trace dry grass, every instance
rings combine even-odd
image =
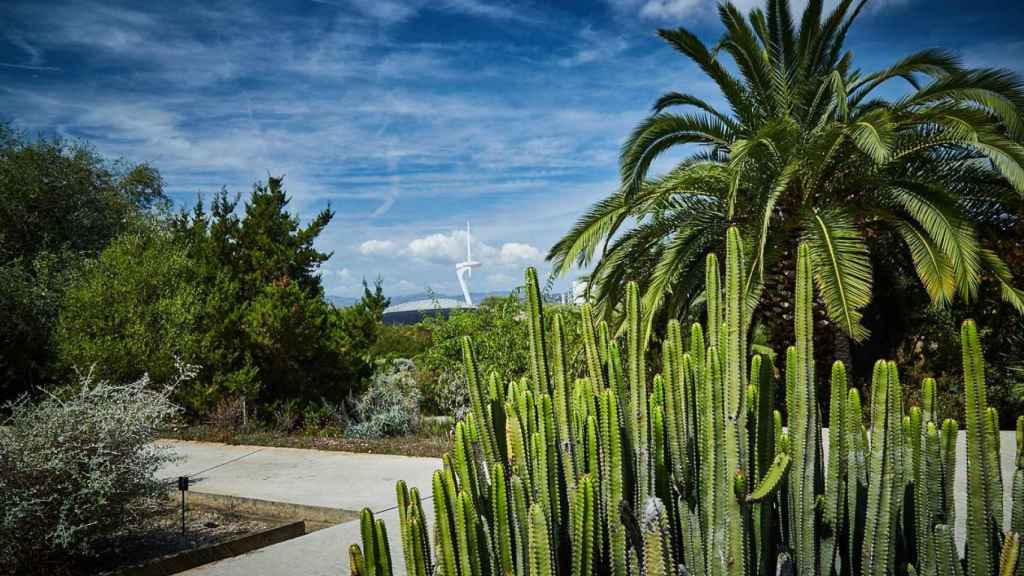
[[[184,440],[216,442],[231,444],[299,448],[349,452],[431,457],[441,457],[451,446],[450,437],[444,433],[424,433],[408,436],[379,439],[365,439],[345,438],[332,435],[318,435],[288,434],[272,431],[253,431],[235,430],[205,425],[199,425],[180,428],[163,432],[161,436],[165,438]]]

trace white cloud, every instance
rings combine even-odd
[[[466,231],[456,230],[449,233],[436,233],[410,241],[405,252],[408,256],[429,262],[451,264],[463,261],[466,257]],[[497,248],[473,237],[472,242],[473,259],[482,261],[484,266],[519,266],[526,263],[540,261],[543,256],[538,248],[528,243],[513,242],[503,243]]]
[[[486,2],[482,0],[447,0],[440,2],[430,2],[422,0],[312,0],[317,3],[354,9],[363,15],[386,24],[400,23],[413,17],[422,10],[427,9],[450,13],[454,13],[498,21],[514,21],[524,23],[534,23],[538,21],[536,17],[528,13],[520,7],[498,3]]]
[[[607,0],[612,7],[623,14],[638,14],[644,19],[686,25],[682,20],[693,17],[706,18],[713,18],[717,16],[717,6],[721,0]],[[746,14],[754,8],[767,6],[765,0],[731,0],[741,13]],[[913,0],[877,0],[869,5],[869,9],[879,10],[886,7],[906,4]],[[796,21],[799,22],[799,18],[807,4],[807,0],[791,0],[790,7]],[[826,15],[839,4],[839,0],[824,0],[823,11]]]
[[[436,263],[457,263],[466,259],[466,231],[456,230],[447,234],[437,233],[414,239],[408,243],[406,253],[415,258]],[[493,248],[473,239],[473,246],[478,257],[488,253],[493,253]]]
[[[372,239],[362,242],[359,246],[359,252],[364,255],[385,255],[393,253],[395,250],[396,246],[395,242],[388,240],[380,240]]]
[[[585,26],[581,30],[572,56],[559,60],[559,66],[570,67],[604,61],[614,58],[622,53],[629,47],[629,42],[622,36],[612,36],[609,30],[596,31],[592,26]]]
[[[541,253],[537,248],[529,244],[513,242],[502,244],[500,251],[500,258],[503,263],[510,264],[516,264],[526,262],[541,260]]]
[[[502,21],[515,21],[523,23],[535,24],[539,22],[538,18],[530,14],[520,5],[507,5],[495,3],[484,2],[480,0],[448,0],[438,5],[444,9],[479,17]]]
[[[349,6],[357,10],[367,16],[388,23],[400,22],[409,18],[417,13],[417,8],[405,2],[390,0],[355,0],[348,2]],[[321,3],[335,5],[335,2],[315,0]]]
[[[414,292],[419,290],[419,286],[412,282],[405,279],[401,279],[396,285],[396,289],[400,292]]]
[[[491,285],[500,286],[512,286],[517,281],[514,277],[508,274],[502,273],[495,273],[487,275],[487,280]]]

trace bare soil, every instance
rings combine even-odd
[[[101,548],[98,557],[77,562],[67,566],[66,576],[111,574],[128,567],[144,563],[161,557],[228,541],[276,526],[281,522],[243,517],[235,514],[203,509],[186,510],[184,535],[182,531],[180,508],[167,507],[144,528],[128,530],[111,537],[107,545]]]
[[[411,456],[440,457],[447,452],[451,445],[450,435],[442,433],[423,434],[381,439],[364,439],[348,438],[332,435],[316,435],[292,434],[270,431],[243,431],[205,425],[198,425],[163,431],[161,437],[183,440],[218,442],[232,444],[300,448],[363,453],[404,455]]]

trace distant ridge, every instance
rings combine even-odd
[[[463,294],[443,294],[439,293],[429,294],[425,292],[420,293],[390,296],[391,301],[391,305],[395,305],[418,300],[429,300],[435,298],[439,300],[445,299],[462,300]],[[480,303],[483,299],[491,297],[507,297],[512,293],[512,289],[506,291],[472,292],[471,297],[475,303]],[[339,307],[346,307],[357,303],[361,298],[355,297],[332,295],[327,295],[327,300]]]

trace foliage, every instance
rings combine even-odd
[[[462,339],[471,336],[476,344],[478,362],[485,373],[495,372],[503,379],[516,379],[527,374],[529,369],[529,348],[525,323],[521,321],[526,309],[521,293],[517,291],[506,297],[484,299],[476,310],[455,310],[446,318],[440,315],[426,318],[419,325],[430,332],[430,345],[414,359],[423,372],[422,379],[423,396],[426,407],[430,412],[450,414],[443,405],[458,405],[460,399],[452,396],[451,379],[465,370],[462,353]],[[561,307],[573,360],[579,360],[578,337],[579,311],[574,307]]]
[[[0,284],[5,287],[0,308],[0,399],[14,400],[23,391],[47,384],[54,376],[50,366],[55,355],[51,335],[58,316],[63,293],[74,269],[82,259],[94,256],[112,239],[124,232],[148,225],[148,216],[165,208],[168,202],[162,191],[162,179],[150,166],[108,161],[84,144],[56,139],[30,139],[0,123],[0,222]]]
[[[390,299],[383,296],[383,279],[378,277],[375,281],[372,290],[364,279],[363,284],[363,295],[357,304],[336,310],[337,329],[333,332],[345,356],[362,363],[357,375],[364,377],[369,376],[371,363],[380,357],[373,354],[383,328],[383,312],[390,304]]]
[[[967,440],[967,555],[963,561],[952,536],[958,423],[936,419],[934,379],[922,382],[921,405],[904,410],[901,380],[895,362],[877,361],[869,399],[870,426],[865,427],[859,392],[848,387],[844,364],[836,361],[830,373],[828,458],[823,457],[824,431],[815,396],[813,255],[808,243],[798,246],[795,277],[794,344],[786,350],[783,379],[768,360],[747,350],[752,311],[743,294],[744,251],[737,227],[727,232],[724,278],[715,255],[706,256],[707,314],[705,325],[693,324],[686,343],[679,321],[670,321],[661,347],[662,371],[648,378],[645,359],[649,346],[638,284],[627,284],[623,341],[600,340],[584,329],[585,348],[597,350],[596,371],[579,380],[569,379],[558,315],[547,329],[534,270],[527,270],[530,376],[504,385],[480,371],[471,339],[463,340],[472,412],[456,426],[453,447],[433,477],[434,538],[431,542],[419,491],[397,483],[402,552],[408,574],[490,575],[687,574],[728,576],[790,574],[939,575],[976,574],[1015,574],[1024,516],[1024,417],[1018,420],[1018,459],[1013,484],[1014,513],[1004,519],[995,410],[987,405],[982,354],[974,322],[963,322],[961,333]],[[394,573],[384,522],[363,511],[362,545],[352,544],[349,553],[352,575],[385,576]],[[786,399],[787,419],[773,407],[776,395]]]
[[[47,252],[39,255],[29,263],[17,259],[0,264],[0,286],[4,286],[3,297],[0,301],[0,390],[0,399],[14,399],[24,392],[46,384],[54,371],[52,366],[55,353],[52,333],[58,317],[63,292],[69,281],[71,262],[77,262],[78,258],[66,252],[56,254]]]
[[[452,417],[457,420],[464,417],[469,408],[469,398],[466,379],[463,370],[452,368],[445,368],[432,380],[420,379],[421,403],[425,410],[432,414]]]
[[[200,343],[196,362],[204,367],[197,381],[187,389],[186,406],[196,413],[206,411],[226,398],[244,396],[255,406],[293,399],[302,403],[343,400],[370,372],[368,351],[373,344],[385,301],[378,282],[375,292],[366,287],[363,300],[355,306],[339,310],[325,300],[318,268],[331,255],[317,250],[314,243],[334,216],[328,207],[304,227],[288,210],[289,199],[279,178],[270,178],[266,184],[257,183],[239,215],[239,198],[229,199],[225,191],[215,197],[208,211],[200,201],[190,213],[180,213],[172,225],[176,239],[184,246],[195,270],[195,281],[203,295],[196,328]]]
[[[416,359],[423,369],[438,372],[447,369],[457,368],[460,372],[464,369],[462,365],[461,338],[472,335],[478,341],[480,361],[486,370],[495,370],[505,378],[516,378],[527,373],[529,364],[527,348],[525,344],[525,326],[518,319],[525,309],[518,293],[514,293],[504,298],[487,298],[475,310],[453,310],[446,318],[442,315],[428,316],[420,324],[429,330],[431,339],[430,347]]]
[[[167,487],[154,476],[160,466],[173,457],[152,445],[157,429],[178,411],[169,399],[170,389],[155,391],[145,377],[130,384],[113,384],[87,375],[67,398],[48,396],[33,404],[23,400],[9,406],[11,416],[0,430],[0,571],[26,572],[58,559],[93,554],[98,541],[123,526],[141,522],[150,508],[145,503],[165,496]]]
[[[640,284],[649,328],[685,315],[704,292],[702,268],[706,253],[722,253],[721,239],[727,225],[739,225],[747,239],[748,269],[743,271],[745,294],[754,299],[764,287],[768,298],[787,303],[792,289],[792,265],[798,242],[807,245],[823,314],[838,330],[860,342],[870,334],[861,314],[874,295],[885,294],[888,287],[874,285],[876,263],[895,247],[902,273],[916,275],[933,303],[946,306],[956,298],[974,301],[984,276],[999,287],[1001,297],[1024,314],[1024,296],[993,244],[1002,227],[1020,219],[1024,184],[1024,87],[1019,77],[1005,70],[965,68],[955,56],[941,50],[925,50],[907,56],[875,73],[860,72],[843,43],[866,1],[843,1],[827,12],[823,0],[808,1],[801,19],[795,22],[786,0],[767,0],[767,9],[756,8],[746,17],[730,2],[718,7],[725,33],[711,48],[686,28],[658,31],[662,38],[699,68],[721,90],[726,106],[717,106],[690,94],[671,92],[656,100],[651,115],[638,125],[621,148],[621,188],[592,207],[548,253],[559,274],[575,266],[593,266],[590,286],[605,317],[611,319],[630,279]],[[649,166],[667,152],[680,150],[688,155],[664,175],[649,178]],[[761,315],[776,339],[786,336],[792,316]],[[897,98],[880,91],[901,78],[909,84]]]
[[[374,344],[370,351],[370,356],[377,359],[414,358],[426,352],[432,341],[431,331],[421,324],[415,325],[380,325]]]
[[[998,285],[990,282],[980,285],[977,300],[970,302],[958,301],[947,307],[927,306],[927,295],[898,285],[908,279],[898,279],[894,282],[887,279],[887,283],[898,284],[890,297],[872,304],[866,312],[872,322],[882,323],[893,328],[880,333],[865,348],[886,351],[893,350],[909,376],[919,379],[926,376],[934,376],[940,383],[938,405],[948,417],[962,413],[963,402],[959,371],[961,344],[957,327],[968,318],[976,319],[987,349],[986,380],[990,404],[1001,408],[1001,429],[1013,429],[1012,414],[1024,412],[1024,317],[1015,313],[1011,305],[1000,301]],[[1006,230],[998,249],[1016,275],[1024,272],[1024,222]],[[855,363],[866,358],[866,350],[855,355]]]
[[[417,430],[419,423],[419,395],[416,381],[414,376],[416,368],[412,361],[404,359],[398,359],[382,363],[374,374],[366,391],[357,402],[355,411],[359,422],[346,429],[346,435],[353,438],[379,438],[409,434]]]
[[[157,385],[164,385],[176,376],[179,361],[193,362],[198,355],[198,338],[194,335],[202,296],[194,285],[192,267],[184,251],[165,230],[152,229],[142,232],[127,233],[111,242],[96,259],[85,262],[64,295],[55,340],[61,364],[82,370],[94,369],[96,378],[122,382],[138,380],[145,374]]]

